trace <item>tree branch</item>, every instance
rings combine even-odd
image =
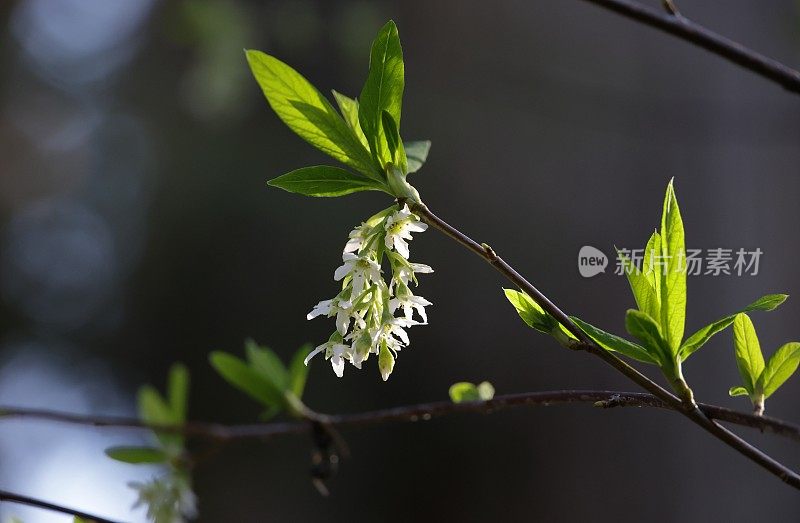
[[[71,509],[55,504],[5,491],[0,490],[0,502],[7,502],[21,504],[51,511],[79,517],[89,522],[104,523],[116,523],[112,520]]]
[[[314,420],[232,425],[202,422],[189,422],[182,426],[163,426],[146,424],[135,418],[112,416],[89,416],[42,409],[8,407],[0,408],[0,420],[17,419],[29,419],[98,427],[154,430],[175,433],[225,443],[238,440],[263,439],[281,435],[309,434],[315,422],[339,429],[361,427],[393,422],[416,422],[456,413],[489,413],[519,406],[547,406],[578,403],[591,403],[598,408],[632,407],[646,407],[685,412],[683,408],[678,409],[651,394],[629,392],[590,390],[560,390],[502,395],[487,401],[456,403],[442,401],[350,414],[336,415],[314,414]],[[736,411],[718,406],[700,403],[699,408],[708,418],[756,429],[800,441],[800,426],[778,419]],[[101,523],[115,523],[110,520],[18,494],[0,490],[0,501],[24,504],[44,509],[78,516],[84,519]]]
[[[598,408],[631,407],[647,407],[675,411],[673,407],[651,394],[615,391],[591,390],[558,390],[501,395],[487,401],[456,403],[441,401],[342,415],[315,414],[314,421],[338,428],[354,428],[391,422],[414,422],[456,413],[489,413],[513,407],[526,406],[546,406],[577,403],[591,403]],[[80,415],[48,410],[7,407],[0,409],[0,419],[31,419],[99,427],[155,430],[165,432],[181,433],[190,437],[227,442],[246,439],[262,439],[274,436],[307,433],[311,425],[306,421],[297,421],[231,425],[203,422],[189,422],[182,426],[163,426],[147,424],[133,418],[107,416],[103,417]],[[755,429],[800,441],[800,426],[775,418],[737,411],[711,404],[699,404],[699,408],[710,418]]]
[[[580,341],[571,347],[584,350],[600,358],[675,410],[681,412],[692,421],[738,452],[750,459],[796,489],[800,489],[800,475],[764,453],[732,432],[713,421],[695,404],[683,402],[671,393],[610,352],[600,347],[593,341],[562,311],[540,291],[494,252],[490,246],[478,243],[431,212],[425,204],[408,201],[400,201],[408,204],[414,213],[418,215],[427,223],[485,260],[510,281],[529,295],[534,301],[572,333]]]
[[[693,22],[678,12],[671,1],[664,1],[668,11],[674,9],[674,13],[663,13],[630,0],[582,0],[584,1],[599,6],[636,21],[657,29],[700,47],[774,82],[794,93],[800,94],[800,72],[747,48],[736,42],[715,33],[704,27]]]

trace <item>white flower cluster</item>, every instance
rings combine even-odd
[[[417,283],[416,274],[434,272],[430,266],[411,262],[408,241],[412,239],[411,232],[424,232],[428,228],[406,206],[399,210],[393,207],[374,216],[351,232],[343,253],[343,265],[336,269],[333,279],[343,282],[341,292],[331,299],[319,302],[307,316],[309,320],[321,315],[335,317],[336,330],[327,341],[310,353],[305,361],[306,365],[312,357],[322,352],[330,361],[336,375],[342,377],[346,360],[359,369],[371,354],[376,354],[382,378],[387,380],[393,369],[397,352],[410,344],[405,329],[412,326],[427,324],[426,306],[432,304],[424,298],[413,294],[409,287],[410,282]],[[384,256],[388,259],[392,275],[388,283],[382,277],[382,264]],[[403,313],[395,318],[398,308]],[[414,319],[415,311],[421,320]]]
[[[197,517],[197,499],[187,479],[175,474],[168,474],[160,478],[154,478],[146,482],[131,482],[127,485],[138,492],[138,498],[133,507],[135,509],[143,505],[147,507],[147,518],[155,523],[181,523]]]

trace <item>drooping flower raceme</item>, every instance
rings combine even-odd
[[[157,523],[183,523],[188,520],[193,519],[197,516],[197,499],[187,479],[179,475],[169,474],[160,478],[154,478],[145,482],[129,482],[129,486],[138,492],[138,498],[133,507],[135,509],[141,506],[147,506],[147,518]]]
[[[326,342],[318,346],[305,360],[306,365],[317,354],[324,353],[337,376],[342,377],[346,360],[359,369],[371,354],[376,354],[382,378],[386,380],[392,372],[398,351],[411,344],[406,329],[412,326],[428,324],[425,308],[432,303],[420,296],[414,295],[409,287],[409,283],[417,284],[417,274],[434,272],[430,266],[409,261],[410,251],[408,242],[412,240],[412,233],[425,231],[428,227],[405,205],[399,210],[393,206],[377,214],[352,230],[343,251],[343,264],[334,272],[334,280],[342,282],[342,290],[333,298],[319,302],[306,317],[310,320],[318,316],[336,317],[336,330]],[[383,263],[386,258],[392,276],[386,281],[383,276]],[[396,317],[395,312],[402,312]]]

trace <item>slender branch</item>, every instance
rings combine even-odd
[[[455,404],[449,401],[440,401],[352,414],[332,415],[314,413],[314,420],[338,428],[353,428],[392,422],[413,422],[451,414],[464,413],[488,413],[520,406],[547,406],[576,403],[591,403],[600,408],[627,407],[647,407],[675,411],[675,408],[651,394],[615,391],[591,390],[557,390],[501,395],[490,400]],[[0,419],[30,419],[99,427],[157,430],[163,432],[181,433],[194,438],[222,441],[249,439],[261,439],[273,436],[306,433],[311,425],[306,421],[300,421],[231,425],[203,422],[189,422],[182,426],[163,426],[146,424],[134,418],[88,416],[48,410],[6,407],[1,409]],[[699,407],[709,418],[755,429],[800,441],[800,426],[775,418],[737,411],[714,405],[700,403]]]
[[[629,392],[586,390],[560,390],[504,395],[485,401],[458,403],[447,401],[426,403],[352,414],[332,415],[313,413],[313,419],[302,421],[233,425],[199,422],[189,422],[182,426],[163,426],[146,424],[134,418],[111,416],[89,416],[49,410],[11,407],[0,408],[0,420],[15,419],[30,419],[97,427],[139,429],[178,433],[219,442],[252,439],[264,439],[275,436],[311,433],[314,422],[337,428],[355,428],[393,422],[416,422],[456,413],[488,413],[520,406],[544,406],[579,403],[590,403],[599,408],[630,407],[647,407],[675,411],[675,407],[651,394]],[[698,408],[709,418],[752,428],[800,441],[800,426],[780,420],[701,403]],[[44,509],[78,516],[84,519],[101,523],[113,523],[113,521],[26,496],[0,490],[0,501],[24,504]]]
[[[6,502],[22,504],[42,509],[79,517],[89,522],[104,523],[116,523],[112,520],[89,514],[52,503],[5,491],[0,490],[0,502]]]
[[[776,83],[794,93],[800,94],[800,72],[772,59],[758,53],[734,41],[715,33],[680,14],[670,0],[664,1],[668,13],[664,13],[630,0],[584,0],[584,1],[607,9],[628,18],[652,27],[698,46]]]
[[[431,212],[425,204],[407,201],[412,210],[429,224],[482,258],[513,283],[528,294],[543,309],[557,320],[580,341],[572,347],[584,350],[600,358],[675,410],[681,412],[692,421],[738,452],[750,459],[796,489],[800,489],[800,475],[761,451],[732,432],[711,420],[696,404],[683,402],[675,396],[610,352],[600,347],[590,339],[575,325],[573,321],[540,291],[494,252],[490,246],[478,243]]]

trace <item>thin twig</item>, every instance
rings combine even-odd
[[[590,390],[557,390],[501,395],[487,401],[456,403],[444,401],[426,403],[351,414],[332,415],[315,414],[317,422],[339,428],[353,428],[392,422],[413,422],[456,413],[490,413],[508,408],[522,406],[546,406],[575,403],[591,403],[601,408],[624,407],[648,407],[675,411],[673,407],[651,394],[616,391]],[[253,424],[230,425],[202,422],[189,422],[182,426],[163,426],[146,424],[134,418],[80,415],[48,410],[6,407],[2,409],[0,419],[26,419],[50,421],[88,426],[130,429],[143,429],[184,434],[191,437],[216,441],[228,441],[246,439],[262,439],[280,435],[304,434],[310,430],[310,424],[306,421],[277,422]],[[717,420],[751,428],[800,441],[800,426],[768,416],[761,416],[708,404],[699,404],[699,408],[709,417]]]
[[[580,341],[572,348],[579,348],[597,356],[677,411],[681,412],[692,421],[738,452],[750,459],[796,489],[800,489],[800,475],[761,451],[729,430],[713,421],[696,405],[683,402],[671,393],[610,352],[600,347],[593,341],[562,311],[540,291],[500,257],[496,253],[489,245],[478,243],[431,212],[425,204],[407,201],[412,211],[420,216],[424,221],[482,258],[513,283],[529,295],[534,301],[572,333]]]
[[[0,490],[0,502],[6,502],[22,504],[42,509],[79,517],[89,522],[104,523],[115,523],[113,520],[82,512],[52,503],[5,491]]]
[[[49,421],[95,427],[154,430],[164,432],[180,433],[193,437],[206,439],[219,443],[250,439],[264,439],[281,435],[309,434],[314,424],[323,424],[329,428],[355,428],[393,422],[416,422],[456,413],[489,413],[517,406],[546,406],[577,403],[590,403],[599,408],[630,407],[648,407],[675,411],[675,407],[651,394],[614,391],[580,390],[562,390],[502,395],[487,401],[456,403],[445,401],[426,403],[352,414],[330,415],[314,413],[314,420],[252,424],[230,425],[202,422],[189,422],[182,426],[164,426],[147,424],[133,418],[110,416],[96,416],[73,414],[51,410],[10,407],[0,408],[0,420],[25,419]],[[782,420],[733,410],[718,406],[700,403],[699,408],[708,418],[753,428],[800,441],[800,427]],[[114,523],[110,520],[88,514],[51,503],[6,491],[0,491],[0,501],[19,503],[72,515],[100,523]]]
[[[800,72],[750,49],[734,41],[715,33],[680,14],[676,9],[674,13],[664,13],[630,0],[583,0],[589,3],[605,8],[626,17],[672,35],[702,48],[774,82],[794,93],[800,94]]]
[[[667,12],[671,15],[676,16],[681,16],[680,12],[673,0],[662,0],[662,4]]]

